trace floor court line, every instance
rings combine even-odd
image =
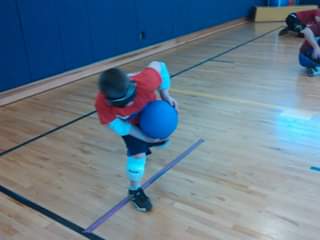
[[[90,116],[97,112],[96,111],[92,111],[68,122],[55,128],[37,136],[26,141],[0,153],[0,157],[1,157],[22,147],[39,139],[64,128],[74,123]]]
[[[264,33],[256,37],[242,43],[235,46],[220,53],[206,59],[190,67],[178,72],[178,73],[172,75],[171,77],[174,77],[181,74],[189,71],[208,62],[215,60],[215,59],[220,57],[241,47],[253,42],[264,37],[269,34],[280,29],[283,27],[278,27],[274,29]]]
[[[317,172],[319,172],[320,174],[320,167],[313,166],[309,168],[311,169],[310,170]]]
[[[180,162],[193,152],[196,148],[200,146],[204,141],[203,139],[199,139],[178,156],[155,174],[145,181],[145,182],[142,186],[143,189],[147,189],[149,187],[162,176],[177,165]],[[85,233],[91,233],[107,221],[117,212],[130,202],[131,198],[127,196],[118,203],[104,214],[100,217],[85,230]]]
[[[105,238],[103,238],[95,234],[89,233],[85,233],[84,231],[85,229],[63,217],[62,217],[55,213],[49,210],[30,200],[12,191],[1,185],[0,186],[0,192],[1,192],[9,197],[22,204],[38,212],[52,220],[73,231],[89,239],[90,240],[105,240]]]
[[[213,59],[215,60],[210,60],[210,62],[215,62],[224,63],[231,64],[235,64],[235,61],[223,60]]]

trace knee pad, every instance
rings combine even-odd
[[[127,162],[127,174],[130,181],[140,182],[142,179],[144,175],[144,171],[145,167],[146,158],[144,157],[137,158],[129,156]]]

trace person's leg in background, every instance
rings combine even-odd
[[[307,70],[308,75],[313,76],[320,76],[320,62],[319,60],[317,61],[313,59],[312,58],[312,50],[305,53],[300,52],[299,55],[299,61],[300,65],[308,69]]]

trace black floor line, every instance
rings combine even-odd
[[[240,44],[214,56],[206,59],[190,67],[178,72],[178,73],[172,75],[172,77],[174,77],[181,74],[191,70],[210,61],[215,60],[215,59],[220,57],[234,50],[246,45],[259,39],[281,28],[282,27],[277,27],[277,28],[267,32],[252,39]]]
[[[8,189],[1,185],[0,186],[0,192],[1,192],[9,197],[22,204],[44,215],[54,221],[57,222],[75,232],[91,240],[104,240],[106,239],[99,236],[92,233],[84,233],[85,229],[63,217],[62,217],[55,213],[24,197]]]
[[[85,114],[64,124],[57,127],[39,135],[28,140],[11,148],[0,153],[0,157],[5,155],[22,147],[39,139],[57,131],[74,123],[78,121],[88,117],[96,113],[96,111],[92,111],[90,112]]]
[[[218,62],[223,63],[234,64],[235,62],[236,61],[227,60],[223,60],[213,59],[215,60],[210,60],[210,62]]]

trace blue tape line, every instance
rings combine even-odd
[[[318,167],[313,166],[309,168],[311,169],[309,170],[320,172],[320,167]]]

